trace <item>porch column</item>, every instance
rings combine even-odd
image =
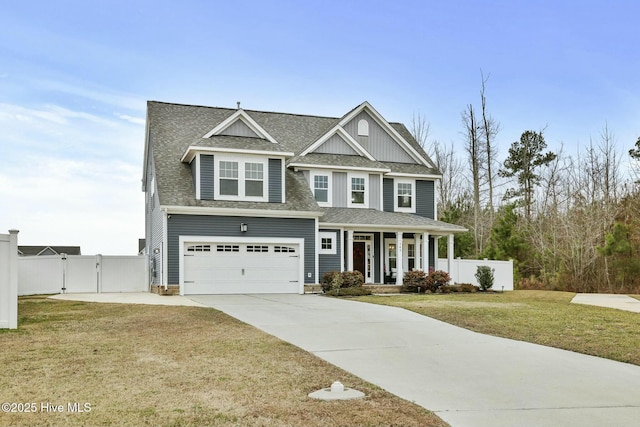
[[[423,256],[422,270],[428,273],[429,271],[429,233],[424,232],[426,233],[422,233],[422,248],[421,252]]]
[[[438,257],[439,259],[438,246],[439,240],[441,236],[434,236],[434,261],[435,259],[434,266],[434,270],[439,270],[440,268],[439,269]]]
[[[419,233],[414,233],[414,245],[415,265],[415,269],[418,270],[424,270],[423,267],[422,246],[420,242],[421,234]]]
[[[353,271],[354,266],[353,261],[353,230],[347,230],[347,271]]]
[[[396,232],[396,285],[402,285],[403,281],[403,257],[404,259],[403,252],[403,232]]]
[[[454,235],[449,233],[448,237],[447,250],[447,256],[448,272],[451,277],[453,283],[457,282],[457,277],[454,277],[452,269],[453,268],[454,250]]]

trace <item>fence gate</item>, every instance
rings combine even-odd
[[[19,295],[58,293],[90,293],[113,292],[145,292],[149,290],[149,283],[148,264],[146,256],[69,256],[63,254],[51,256],[19,257],[18,291]]]

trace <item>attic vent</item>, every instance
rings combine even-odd
[[[360,119],[358,123],[357,132],[358,136],[369,136],[369,124],[367,120],[363,119]]]

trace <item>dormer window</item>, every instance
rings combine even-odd
[[[364,119],[358,120],[357,131],[358,136],[369,136],[369,124],[367,120]]]
[[[215,200],[222,200],[268,201],[267,192],[268,183],[266,178],[267,164],[267,159],[261,159],[256,157],[232,156],[215,155],[216,163],[214,168],[215,176]]]

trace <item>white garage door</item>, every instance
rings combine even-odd
[[[233,294],[256,293],[298,293],[300,288],[300,249],[298,244],[224,243],[190,243],[185,243],[183,252],[184,260],[183,266],[184,270],[183,278],[184,294]]]

